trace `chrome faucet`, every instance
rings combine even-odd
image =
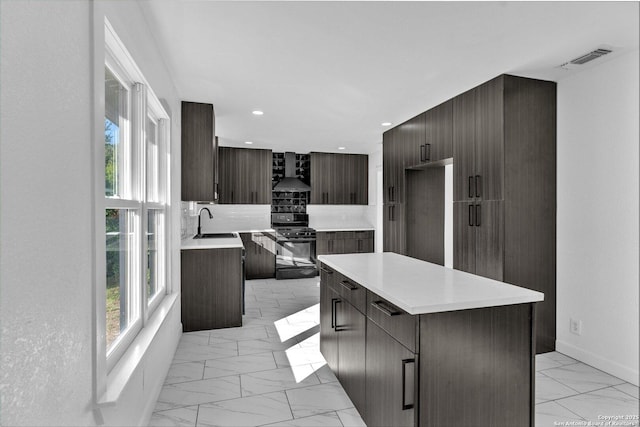
[[[200,236],[201,234],[201,214],[203,210],[206,210],[208,213],[210,219],[214,218],[213,217],[213,216],[208,208],[204,207],[200,209],[198,213],[198,219],[197,236]]]

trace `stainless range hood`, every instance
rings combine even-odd
[[[311,187],[298,178],[296,172],[296,156],[294,152],[285,152],[284,158],[285,168],[285,176],[273,189],[273,191],[294,192],[300,192],[311,191]]]

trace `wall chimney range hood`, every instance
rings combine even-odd
[[[290,192],[302,192],[311,191],[311,187],[299,179],[296,172],[296,154],[293,152],[285,152],[284,157],[284,162],[285,170],[284,177],[273,189],[273,191]]]

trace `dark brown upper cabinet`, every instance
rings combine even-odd
[[[437,161],[453,157],[453,101],[449,100],[429,110],[425,114],[425,146],[422,150],[421,162]]]
[[[311,204],[368,204],[368,156],[359,154],[345,154],[312,152],[311,157]]]
[[[225,147],[219,147],[219,203],[224,204],[271,204],[272,150]]]
[[[504,76],[500,76],[453,99],[453,121],[455,125],[453,130],[454,182],[454,201],[466,201],[478,199],[489,200],[503,200],[504,170]]]
[[[183,101],[181,109],[181,201],[215,201],[217,197],[217,141],[214,137],[215,123],[213,104],[208,104]]]

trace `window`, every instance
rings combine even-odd
[[[104,173],[104,198],[100,209],[104,214],[104,251],[100,251],[98,262],[104,264],[104,323],[99,321],[97,335],[105,337],[103,345],[107,371],[114,367],[166,294],[168,261],[168,192],[169,123],[167,114],[133,60],[108,24],[105,31],[106,47],[104,78],[104,143],[104,159],[99,166]]]

